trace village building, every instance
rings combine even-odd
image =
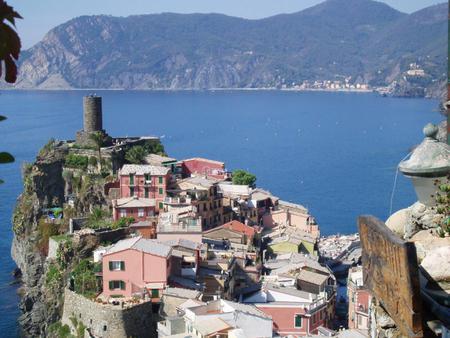
[[[154,201],[156,213],[163,208],[163,202],[166,196],[168,185],[170,181],[170,169],[162,166],[127,164],[126,164],[119,170],[120,194],[121,198],[137,197],[139,199],[143,198],[156,200]]]
[[[147,239],[140,237],[132,237],[127,239],[122,240],[111,246],[102,254],[102,263],[103,269],[102,273],[103,287],[102,297],[112,297],[116,296],[131,297],[135,295],[140,296],[147,294],[154,301],[159,301],[160,293],[168,284],[169,276],[191,276],[196,273],[198,262],[199,264],[199,244],[187,240],[174,242],[162,242],[152,239]]]
[[[145,220],[141,220],[133,223],[129,225],[130,233],[133,233],[144,238],[151,239],[155,239],[156,237],[156,227],[157,219],[155,218],[149,217]]]
[[[320,238],[320,232],[319,227],[314,217],[310,215],[308,209],[301,205],[279,200],[277,208],[268,213],[263,216],[263,224],[265,228],[288,227],[292,227],[310,235],[312,238]]]
[[[227,223],[221,225],[212,229],[207,230],[203,232],[203,238],[206,243],[212,244],[218,242],[226,242],[231,248],[238,249],[244,249],[248,251],[254,250],[254,241],[257,234],[257,230],[253,227],[244,224],[238,221],[233,220]]]
[[[219,190],[222,194],[223,198],[224,212],[224,222],[234,219],[246,224],[251,225],[258,224],[258,215],[257,208],[255,207],[250,199],[252,189],[246,185],[239,185],[231,184],[231,182],[221,182],[219,185]]]
[[[230,173],[225,170],[225,166],[224,162],[216,161],[203,158],[193,158],[180,161],[182,172],[183,178],[198,176],[207,177],[222,180],[226,179],[230,177]]]
[[[347,287],[348,305],[348,328],[352,329],[369,330],[369,310],[372,298],[368,290],[364,287],[362,266],[357,266],[350,269],[348,273]]]
[[[155,216],[156,206],[156,200],[149,198],[141,198],[134,196],[117,199],[112,201],[113,209],[113,219],[118,220],[125,217],[132,218],[136,221],[144,221]]]
[[[183,239],[187,239],[198,243],[202,243],[202,224],[201,217],[196,216],[192,206],[188,206],[186,207],[173,209],[169,212],[164,212],[159,215],[157,227],[157,238],[162,241]]]
[[[272,318],[273,322],[273,328],[275,333],[282,336],[291,335],[305,335],[314,334],[318,332],[319,327],[325,327],[331,324],[330,307],[332,307],[326,297],[322,295],[300,290],[294,286],[283,284],[282,285],[268,282],[263,285],[261,290],[244,298],[242,302],[252,304]]]
[[[272,319],[264,313],[253,306],[219,299],[203,304],[198,304],[189,300],[178,306],[178,317],[174,317],[167,319],[158,326],[158,332],[161,337],[194,337],[202,338],[207,337],[237,337],[260,338],[272,337]],[[170,322],[184,323],[184,328],[179,325],[174,325]]]
[[[177,191],[171,191],[172,197],[179,197],[182,204],[183,199],[189,199],[190,205],[193,206],[197,217],[201,217],[203,230],[209,229],[218,225],[223,224],[223,210],[222,195],[218,189],[218,180],[204,177],[192,177],[177,181]],[[169,211],[175,208],[183,206],[177,205],[177,201],[175,200],[170,202],[166,201],[167,209]]]
[[[260,188],[254,188],[251,192],[250,200],[252,207],[257,209],[258,222],[261,221],[264,215],[271,212],[272,209],[276,208],[278,204],[279,198],[273,195],[268,191],[264,190]]]
[[[297,228],[280,228],[276,230],[271,232],[264,236],[264,240],[266,241],[268,248],[269,254],[297,253],[302,253],[306,254],[317,255],[317,243],[318,239],[313,237],[309,234],[296,229]]]
[[[297,335],[316,334],[320,327],[330,328],[334,317],[336,294],[335,288],[336,280],[329,268],[320,264],[316,257],[295,253],[286,253],[264,262],[264,283],[261,289],[253,294],[244,296],[243,301],[247,303],[254,303],[258,308],[273,316],[274,330],[280,335]]]

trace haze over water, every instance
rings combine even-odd
[[[281,199],[305,205],[316,218],[324,235],[356,232],[356,217],[361,214],[372,214],[384,220],[388,217],[395,170],[398,163],[423,137],[421,129],[428,122],[438,123],[442,118],[435,111],[439,102],[433,100],[385,98],[372,94],[310,92],[248,91],[184,92],[118,91],[96,91],[97,95],[103,96],[104,127],[111,136],[160,135],[169,155],[176,158],[203,157],[224,161],[228,170],[243,168],[257,175],[257,186],[269,190]],[[12,280],[10,273],[16,265],[10,258],[10,248],[12,237],[10,218],[17,197],[22,190],[20,168],[23,162],[32,161],[40,148],[52,137],[59,139],[73,139],[77,130],[82,129],[82,96],[91,92],[79,91],[2,91],[0,95],[1,113],[9,118],[0,124],[2,138],[1,151],[8,150],[16,156],[16,163],[0,166],[0,177],[7,182],[0,187],[0,314],[0,330],[2,337],[15,337],[18,317],[16,288],[9,285]],[[400,175],[393,204],[394,211],[414,203],[415,197],[411,184]]]

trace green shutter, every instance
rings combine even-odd
[[[125,290],[125,282],[123,281],[118,282],[120,283],[120,288],[121,290]]]
[[[159,298],[159,290],[157,289],[152,289],[151,296],[153,298]]]
[[[159,184],[162,184],[163,182],[163,178],[161,175],[159,178]]]
[[[123,272],[125,269],[125,263],[126,262],[122,261],[120,263],[120,268]]]
[[[112,261],[109,261],[109,270],[112,271],[113,270],[113,266]]]
[[[163,188],[159,188],[159,194],[162,195],[163,193]]]
[[[149,192],[148,188],[145,188],[144,193],[145,191],[145,198],[148,198],[149,196]]]
[[[112,290],[114,289],[113,282],[114,281],[109,281],[109,289]]]
[[[159,209],[163,209],[163,203],[161,202],[159,202]]]
[[[301,315],[296,315],[295,318],[295,327],[301,327],[302,325],[302,319]]]

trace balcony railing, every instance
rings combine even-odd
[[[187,205],[191,204],[192,200],[191,198],[183,197],[167,197],[164,199],[164,203],[166,204],[175,205],[181,205],[185,204]]]

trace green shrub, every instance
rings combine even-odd
[[[165,150],[163,144],[158,141],[154,140],[149,140],[145,142],[144,147],[147,153],[150,154],[157,154],[162,156],[166,156]]]
[[[45,281],[46,285],[52,287],[50,286],[58,285],[58,284],[61,280],[62,276],[61,271],[60,271],[58,266],[57,265],[52,263],[52,264],[49,265]]]
[[[234,170],[232,174],[232,180],[233,184],[240,185],[247,185],[251,187],[254,187],[256,180],[256,176],[244,170]]]
[[[89,158],[88,162],[90,166],[95,166],[93,167],[97,166],[98,162],[97,158],[93,156],[89,157]]]
[[[72,275],[74,282],[74,286],[75,292],[84,295],[85,297],[92,298],[96,296],[99,290],[96,277],[94,271],[95,267],[94,263],[87,259],[82,259],[79,263],[75,265],[73,270]]]
[[[68,167],[80,169],[86,169],[88,165],[88,158],[89,157],[80,155],[72,154],[68,154],[65,159],[65,165]]]
[[[144,163],[145,159],[145,158],[148,154],[147,150],[142,146],[137,145],[139,146],[134,146],[130,148],[130,149],[126,151],[125,158],[129,163],[134,164],[140,164]]]
[[[112,223],[111,227],[112,229],[116,229],[120,228],[127,227],[131,224],[135,222],[135,219],[132,217],[124,217]]]

